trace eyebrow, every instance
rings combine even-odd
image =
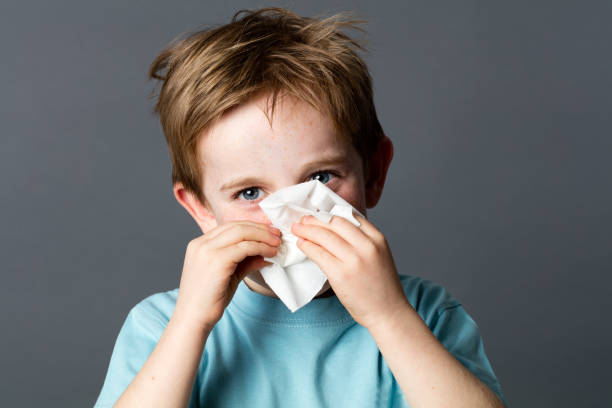
[[[246,177],[232,180],[224,184],[220,187],[220,191],[224,191],[231,190],[235,188],[256,185],[264,184],[263,180],[256,177]],[[335,155],[322,158],[309,163],[303,166],[303,169],[320,167],[324,166],[333,165],[339,165],[346,164],[347,160],[346,156],[342,155]]]

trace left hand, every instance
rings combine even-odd
[[[313,216],[306,216],[292,226],[292,233],[299,238],[297,244],[299,249],[321,268],[338,298],[355,320],[358,323],[370,330],[376,325],[382,322],[388,322],[407,308],[412,308],[405,295],[388,245],[384,236],[376,227],[365,218],[353,212],[353,216],[360,222],[359,228],[343,217],[333,216],[329,223],[322,222]]]

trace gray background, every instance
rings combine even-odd
[[[147,67],[164,45],[181,32],[227,22],[237,9],[279,4],[307,16],[352,9],[368,20],[369,53],[365,57],[374,79],[376,102],[382,125],[396,146],[382,202],[368,214],[389,240],[400,273],[418,275],[442,284],[463,303],[480,328],[488,355],[511,407],[591,407],[607,405],[612,333],[609,321],[611,253],[612,95],[612,7],[609,1],[509,1],[421,1],[377,3],[370,1],[261,2],[145,1],[37,1],[0,4],[1,209],[0,247],[2,264],[0,393],[3,406],[91,407],[101,388],[116,336],[130,308],[148,295],[178,287],[186,243],[200,234],[197,226],[172,196],[168,152],[148,95],[154,84],[146,81]]]

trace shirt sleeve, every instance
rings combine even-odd
[[[95,404],[93,408],[112,407],[116,402],[142,367],[155,347],[164,329],[163,325],[144,312],[139,304],[130,310],[121,328],[116,340],[103,386]]]
[[[461,304],[457,304],[446,308],[440,311],[438,317],[437,321],[433,322],[432,332],[451,354],[494,392],[507,407],[506,401],[503,396],[500,384],[485,353],[484,343],[477,325]]]
[[[463,365],[494,392],[507,407],[506,401],[503,396],[501,386],[486,355],[483,340],[477,325],[458,300],[453,297],[445,288],[431,281],[414,277],[403,277],[403,283],[405,292],[409,301],[435,336],[446,349]],[[394,407],[399,406],[403,408],[407,406],[403,397],[395,400]],[[401,394],[399,387],[395,390]]]

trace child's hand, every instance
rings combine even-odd
[[[339,299],[357,322],[370,330],[375,324],[387,319],[392,319],[395,313],[403,308],[411,307],[404,293],[389,247],[383,234],[366,219],[352,212],[361,225],[357,227],[347,220],[338,216],[333,216],[329,223],[323,222],[312,216],[303,217],[300,223],[293,224],[292,232],[299,237],[297,245],[305,254],[319,266],[326,275],[331,286]]]
[[[187,246],[184,264],[181,277],[178,297],[173,318],[209,331],[219,321],[232,298],[240,281],[250,272],[267,266],[271,262],[264,261],[262,257],[272,257],[276,255],[278,246],[281,242],[280,237],[281,231],[266,224],[244,220],[227,222],[192,240]]]

